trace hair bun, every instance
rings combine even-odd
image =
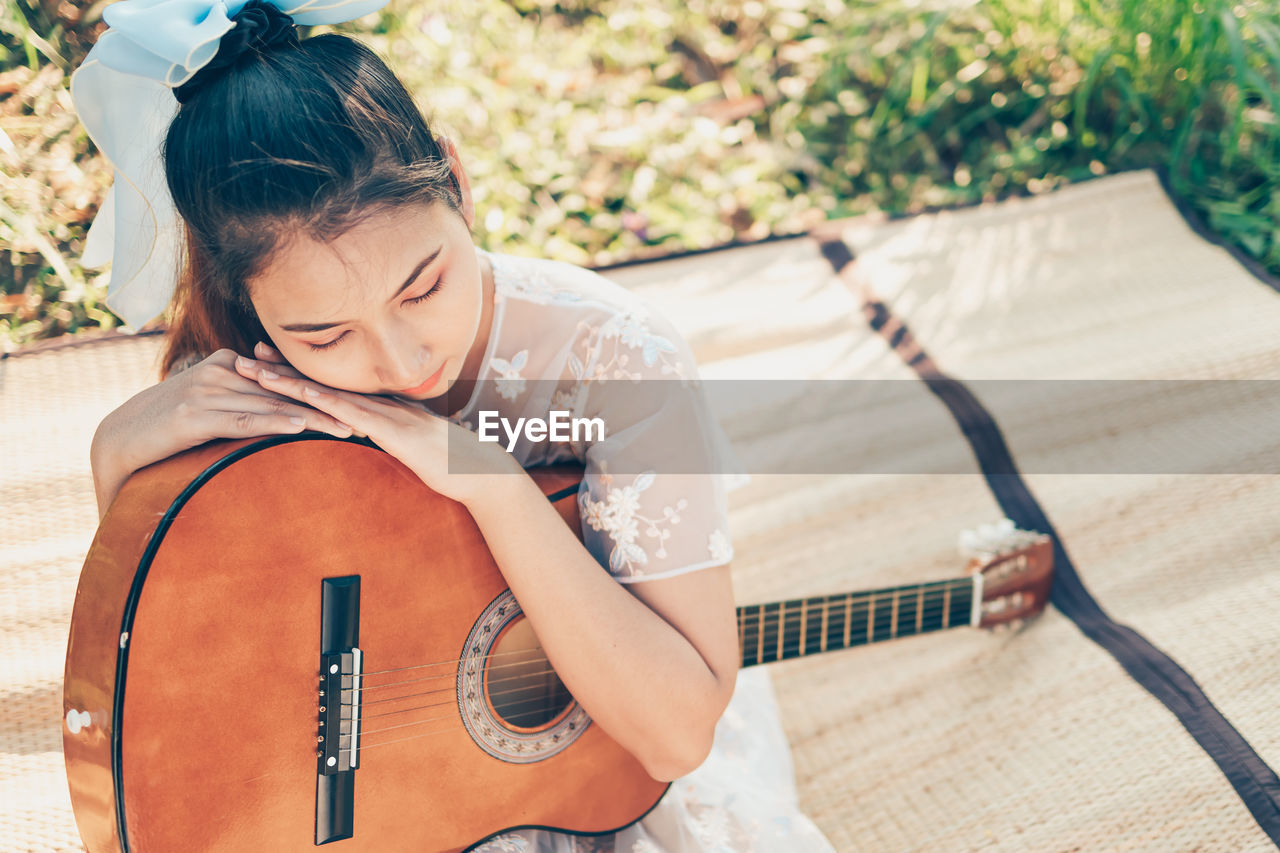
[[[247,51],[262,52],[281,45],[298,45],[299,41],[292,17],[265,0],[249,0],[233,18],[236,26],[222,36],[216,55],[189,80],[173,90],[179,103],[186,103],[198,90],[236,64]]]

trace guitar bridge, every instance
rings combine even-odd
[[[362,655],[359,645],[360,576],[322,579],[320,671],[318,694],[317,767],[315,845],[354,837],[354,773],[359,764]]]
[[[360,682],[362,671],[362,655],[360,649],[354,647],[350,652],[322,655],[322,675],[319,699],[319,722],[318,741],[320,745],[318,773],[325,775],[352,770],[358,766],[360,721]]]

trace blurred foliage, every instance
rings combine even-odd
[[[884,0],[868,4],[832,0],[565,0],[439,0],[430,4],[395,0],[386,9],[335,29],[356,34],[389,59],[436,126],[456,139],[471,178],[478,211],[476,241],[492,250],[551,257],[591,265],[800,231],[827,217],[871,212],[909,213],[1033,192],[1119,170],[1163,166],[1175,191],[1229,241],[1280,274],[1280,9],[1257,0]],[[75,119],[67,90],[69,76],[101,29],[101,5],[67,0],[0,0],[0,242],[0,346],[116,323],[101,302],[107,276],[78,266],[85,233],[111,176]]]

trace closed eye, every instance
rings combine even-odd
[[[439,279],[428,291],[419,296],[411,298],[405,300],[403,304],[407,305],[420,303],[425,301],[438,291],[441,287],[443,279]]]
[[[408,305],[422,303],[439,291],[443,283],[443,279],[438,279],[436,283],[427,291],[419,296],[407,299],[401,304]],[[317,344],[308,342],[308,346],[313,350],[318,351],[323,351],[335,346],[347,337],[350,332],[344,332],[343,334],[331,341],[321,344]]]
[[[328,349],[336,345],[348,336],[349,332],[344,332],[343,334],[331,341],[321,344],[317,344],[308,342],[308,345],[311,349],[319,351]]]

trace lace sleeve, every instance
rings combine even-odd
[[[620,583],[657,579],[728,563],[734,555],[728,525],[724,475],[737,465],[726,437],[710,411],[689,346],[665,319],[639,304],[590,328],[582,361],[584,415],[603,420],[605,437],[586,448],[585,471],[578,498],[586,547]]]

